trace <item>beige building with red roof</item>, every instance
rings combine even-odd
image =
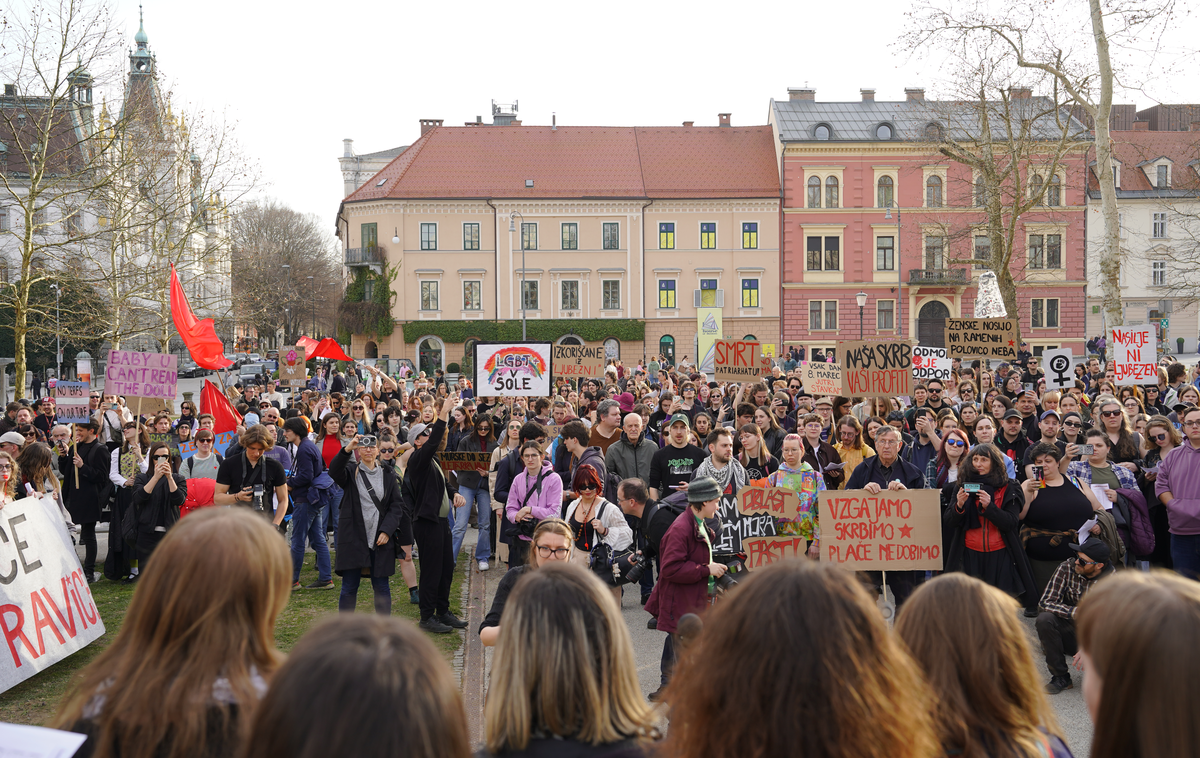
[[[615,127],[492,125],[443,126],[441,121],[423,120],[421,137],[344,200],[336,220],[350,278],[341,321],[351,326],[353,356],[406,360],[426,371],[462,362],[471,341],[495,338],[498,321],[519,331],[523,305],[531,339],[602,344],[628,367],[662,352],[696,361],[697,306],[721,307],[724,335],[779,342],[779,178],[770,126],[732,127],[724,113],[719,127]],[[389,318],[396,326],[389,336],[379,327]]]

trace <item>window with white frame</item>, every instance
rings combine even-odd
[[[1168,166],[1160,164],[1156,166],[1156,188],[1163,189],[1168,188]]]
[[[1046,205],[1053,207],[1057,207],[1062,205],[1062,185],[1060,177],[1057,173],[1050,176],[1046,197]]]
[[[1152,286],[1166,286],[1166,274],[1167,270],[1166,261],[1152,261],[1151,265],[1152,281]]]
[[[741,299],[743,308],[756,308],[760,307],[759,278],[741,278]]]
[[[877,184],[877,199],[879,208],[888,208],[892,207],[894,198],[894,182],[891,176],[885,176],[879,178]]]
[[[522,299],[524,310],[539,310],[539,282],[536,280],[525,280],[522,284]]]
[[[580,308],[580,282],[577,280],[564,280],[560,282],[560,310],[565,311],[578,311]]]
[[[659,279],[658,288],[659,309],[677,309],[676,284],[676,279]]]
[[[808,180],[807,185],[808,189],[807,208],[821,208],[822,183],[820,177],[816,176],[811,176]]]
[[[618,280],[602,280],[602,310],[620,310],[621,306],[621,282]]]
[[[562,250],[578,250],[578,223],[563,223],[561,226],[561,231],[562,241],[561,239]]]
[[[422,280],[420,283],[420,300],[421,310],[426,311],[435,311],[439,310],[439,281]]]
[[[477,311],[482,310],[482,282],[478,280],[467,280],[463,282],[463,310],[470,311]]]
[[[810,330],[837,330],[838,300],[814,300],[809,302]]]
[[[433,251],[437,250],[437,223],[420,223],[420,240],[421,250],[426,250]]]
[[[538,250],[538,226],[536,222],[522,222],[522,250]]]
[[[924,268],[931,270],[940,270],[944,268],[945,256],[944,257],[946,238],[942,236],[933,235],[925,237],[925,245]]]
[[[463,250],[480,250],[480,223],[463,223]]]
[[[1030,301],[1031,328],[1059,328],[1059,306],[1060,302],[1058,298],[1035,298]]]
[[[0,208],[0,231],[9,231],[9,216],[7,208]]]
[[[1155,212],[1152,216],[1152,237],[1156,239],[1162,239],[1167,237],[1167,214],[1164,212]]]
[[[606,222],[602,224],[603,242],[603,249],[608,250],[616,250],[620,248],[620,226],[619,222]]]
[[[877,329],[882,330],[891,330],[895,328],[894,323],[894,300],[876,300],[877,312]]]
[[[700,239],[701,243],[700,248],[703,250],[715,250],[717,246],[717,239],[716,222],[702,222],[700,225]]]
[[[742,225],[742,249],[758,249],[758,222],[744,222]]]
[[[926,181],[926,207],[935,208],[940,208],[943,204],[943,182],[941,177],[936,174],[931,174]]]
[[[831,175],[826,178],[825,187],[826,185],[826,207],[835,209],[839,207],[839,182],[837,177]]]
[[[1030,269],[1057,269],[1062,268],[1061,246],[1061,234],[1029,234],[1029,261],[1028,265]]]

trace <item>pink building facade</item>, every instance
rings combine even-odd
[[[862,102],[817,103],[814,90],[789,90],[789,100],[772,102],[771,116],[781,168],[781,327],[783,344],[804,346],[807,356],[827,354],[839,339],[911,339],[926,346],[943,346],[945,318],[972,317],[980,266],[956,263],[956,259],[985,258],[990,248],[972,169],[937,154],[926,136],[943,127],[921,90],[906,90],[906,101],[876,102],[872,91],[864,91]],[[1085,341],[1086,158],[1083,152],[1072,154],[1051,173],[1049,165],[1026,166],[1027,182],[1050,182],[1045,205],[1021,216],[1010,268],[1017,282],[1018,312],[1022,336],[1034,353],[1067,346],[1082,355]],[[857,301],[859,292],[867,296],[861,312]]]

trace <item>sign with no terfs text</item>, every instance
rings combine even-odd
[[[60,423],[86,423],[90,418],[89,398],[90,394],[88,384],[84,382],[74,382],[58,381],[53,389],[56,403],[56,420]]]
[[[173,409],[178,380],[177,367],[178,359],[177,355],[120,350],[110,350],[105,371],[104,395],[124,396],[128,400],[140,399],[146,402],[142,410],[146,412],[152,412],[160,407],[164,409]]]
[[[1112,338],[1110,344],[1114,358],[1108,368],[1112,371],[1114,380],[1117,385],[1130,385],[1153,384],[1158,382],[1157,352],[1153,325],[1114,327],[1111,333]]]
[[[552,350],[552,368],[554,377],[577,378],[603,378],[605,364],[605,353],[603,345],[592,347],[581,345],[575,345],[555,344]]]
[[[821,362],[802,362],[800,367],[802,384],[805,392],[815,397],[840,395],[842,388],[842,369],[841,364]]]
[[[842,385],[840,394],[847,397],[891,397],[912,395],[913,378],[913,353],[911,343],[898,341],[876,342],[856,342],[838,342],[838,350],[842,360]]]
[[[772,361],[762,353],[762,346],[758,341],[736,340],[717,340],[714,344],[714,380],[718,382],[755,382],[764,375],[771,373]]]
[[[1017,337],[1017,320],[1010,318],[974,318],[970,319],[947,319],[945,329],[945,343],[950,358],[966,358],[977,359],[996,358],[1014,361],[1017,357],[1018,344]]]
[[[937,490],[884,490],[875,495],[863,490],[825,490],[818,494],[818,514],[822,560],[837,563],[850,570],[939,570],[943,569],[940,494]]]

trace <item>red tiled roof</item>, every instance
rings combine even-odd
[[[1190,164],[1200,159],[1200,132],[1130,131],[1112,131],[1114,157],[1121,165],[1120,190],[1125,191],[1149,191],[1155,189],[1139,164],[1165,156],[1173,162],[1171,176],[1173,189],[1197,189],[1200,185],[1196,171]],[[1099,190],[1094,165],[1088,176],[1089,190]],[[1090,154],[1090,163],[1095,164],[1095,150]]]
[[[558,127],[526,126],[440,127],[430,130],[369,181],[346,198],[346,202],[390,198],[675,198],[776,197],[780,191],[771,127]],[[524,186],[527,179],[534,180],[534,188]]]

